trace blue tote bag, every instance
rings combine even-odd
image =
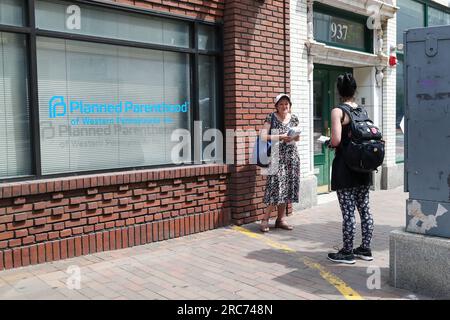
[[[272,142],[270,141],[265,141],[258,135],[257,139],[253,148],[252,164],[255,164],[260,167],[268,167],[270,164],[271,146]],[[269,134],[271,134],[271,130],[273,126],[274,118],[274,113],[272,113],[271,116],[271,123],[270,127]]]

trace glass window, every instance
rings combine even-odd
[[[25,26],[25,14],[24,10],[25,6],[25,0],[0,0],[0,24],[10,25],[17,26]]]
[[[171,131],[180,128],[190,130],[190,102],[189,57],[185,54],[60,39],[54,39],[39,37],[37,44],[40,122],[41,130],[41,158],[43,174],[164,164],[171,163],[171,149],[177,143],[171,141]]]
[[[404,72],[403,68],[404,64],[401,58],[398,59],[398,64],[396,68],[397,72],[396,95],[396,162],[404,162],[404,134],[400,127],[400,124],[404,116],[404,103],[405,99],[404,94],[405,94],[404,83]]]
[[[31,174],[30,128],[29,123],[29,111],[27,83],[28,72],[25,36],[21,35],[0,32],[0,177],[13,177],[27,175]]]
[[[216,34],[216,30],[214,27],[203,25],[199,25],[198,30],[198,48],[201,50],[218,50],[218,46]]]
[[[204,133],[209,129],[216,129],[220,128],[218,121],[218,97],[217,93],[218,87],[217,81],[218,77],[217,72],[217,63],[215,57],[200,55],[199,58],[199,118],[202,123],[202,132]],[[218,146],[214,143],[219,143],[222,141],[216,141],[217,138],[211,138],[211,141],[204,141],[202,150],[204,151],[204,155],[203,160],[222,160],[222,158],[219,154],[206,151],[205,149],[209,144],[211,147],[215,146],[215,150],[218,150]]]
[[[424,5],[418,2],[410,0],[397,0],[397,6],[400,8],[397,12],[397,44],[403,43],[403,34],[407,29],[420,27],[424,27],[424,17],[425,15],[424,10]]]
[[[349,19],[333,16],[329,14],[314,11],[314,37],[317,41],[321,41],[342,46],[356,49],[368,52],[369,48],[366,48],[366,24]]]
[[[55,31],[75,33],[79,34],[132,41],[173,46],[189,48],[189,35],[190,29],[188,23],[139,14],[131,14],[126,12],[80,4],[76,4],[65,1],[39,0],[36,3],[36,22],[37,28]]]
[[[428,11],[428,26],[446,25],[450,25],[450,14],[439,10],[429,6]]]

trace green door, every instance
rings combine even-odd
[[[331,124],[330,119],[331,113],[331,109],[339,103],[339,96],[336,87],[336,80],[339,75],[345,72],[353,72],[352,69],[346,68],[322,65],[314,65],[313,89],[314,129],[314,167],[318,182],[318,193],[325,193],[330,191],[330,181],[331,166],[334,155],[333,151],[327,148],[321,143],[318,140],[320,136],[331,136]]]

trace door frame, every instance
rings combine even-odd
[[[339,102],[336,98],[336,80],[338,75],[347,72],[354,72],[352,68],[348,67],[319,64],[314,64],[313,86],[317,75],[317,71],[323,71],[325,72],[320,79],[323,79],[324,86],[323,90],[324,96],[322,100],[323,104],[321,109],[322,115],[322,135],[331,136],[331,111]],[[327,193],[331,191],[331,168],[334,157],[334,151],[328,148],[324,145],[322,145],[322,154],[313,154],[314,166],[314,170],[319,169],[321,165],[324,168],[325,172],[321,173],[319,171],[319,176],[324,175],[321,180],[325,183],[321,185],[318,178],[318,193]],[[313,128],[313,132],[315,132],[315,128]],[[315,166],[318,162],[319,166]]]

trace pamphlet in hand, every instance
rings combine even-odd
[[[321,136],[316,140],[323,144],[326,143],[328,143],[329,142],[331,138],[326,136],[322,136],[324,135]]]
[[[288,136],[292,137],[296,137],[300,135],[301,133],[301,129],[298,127],[292,127],[294,128],[290,128],[287,134]]]

